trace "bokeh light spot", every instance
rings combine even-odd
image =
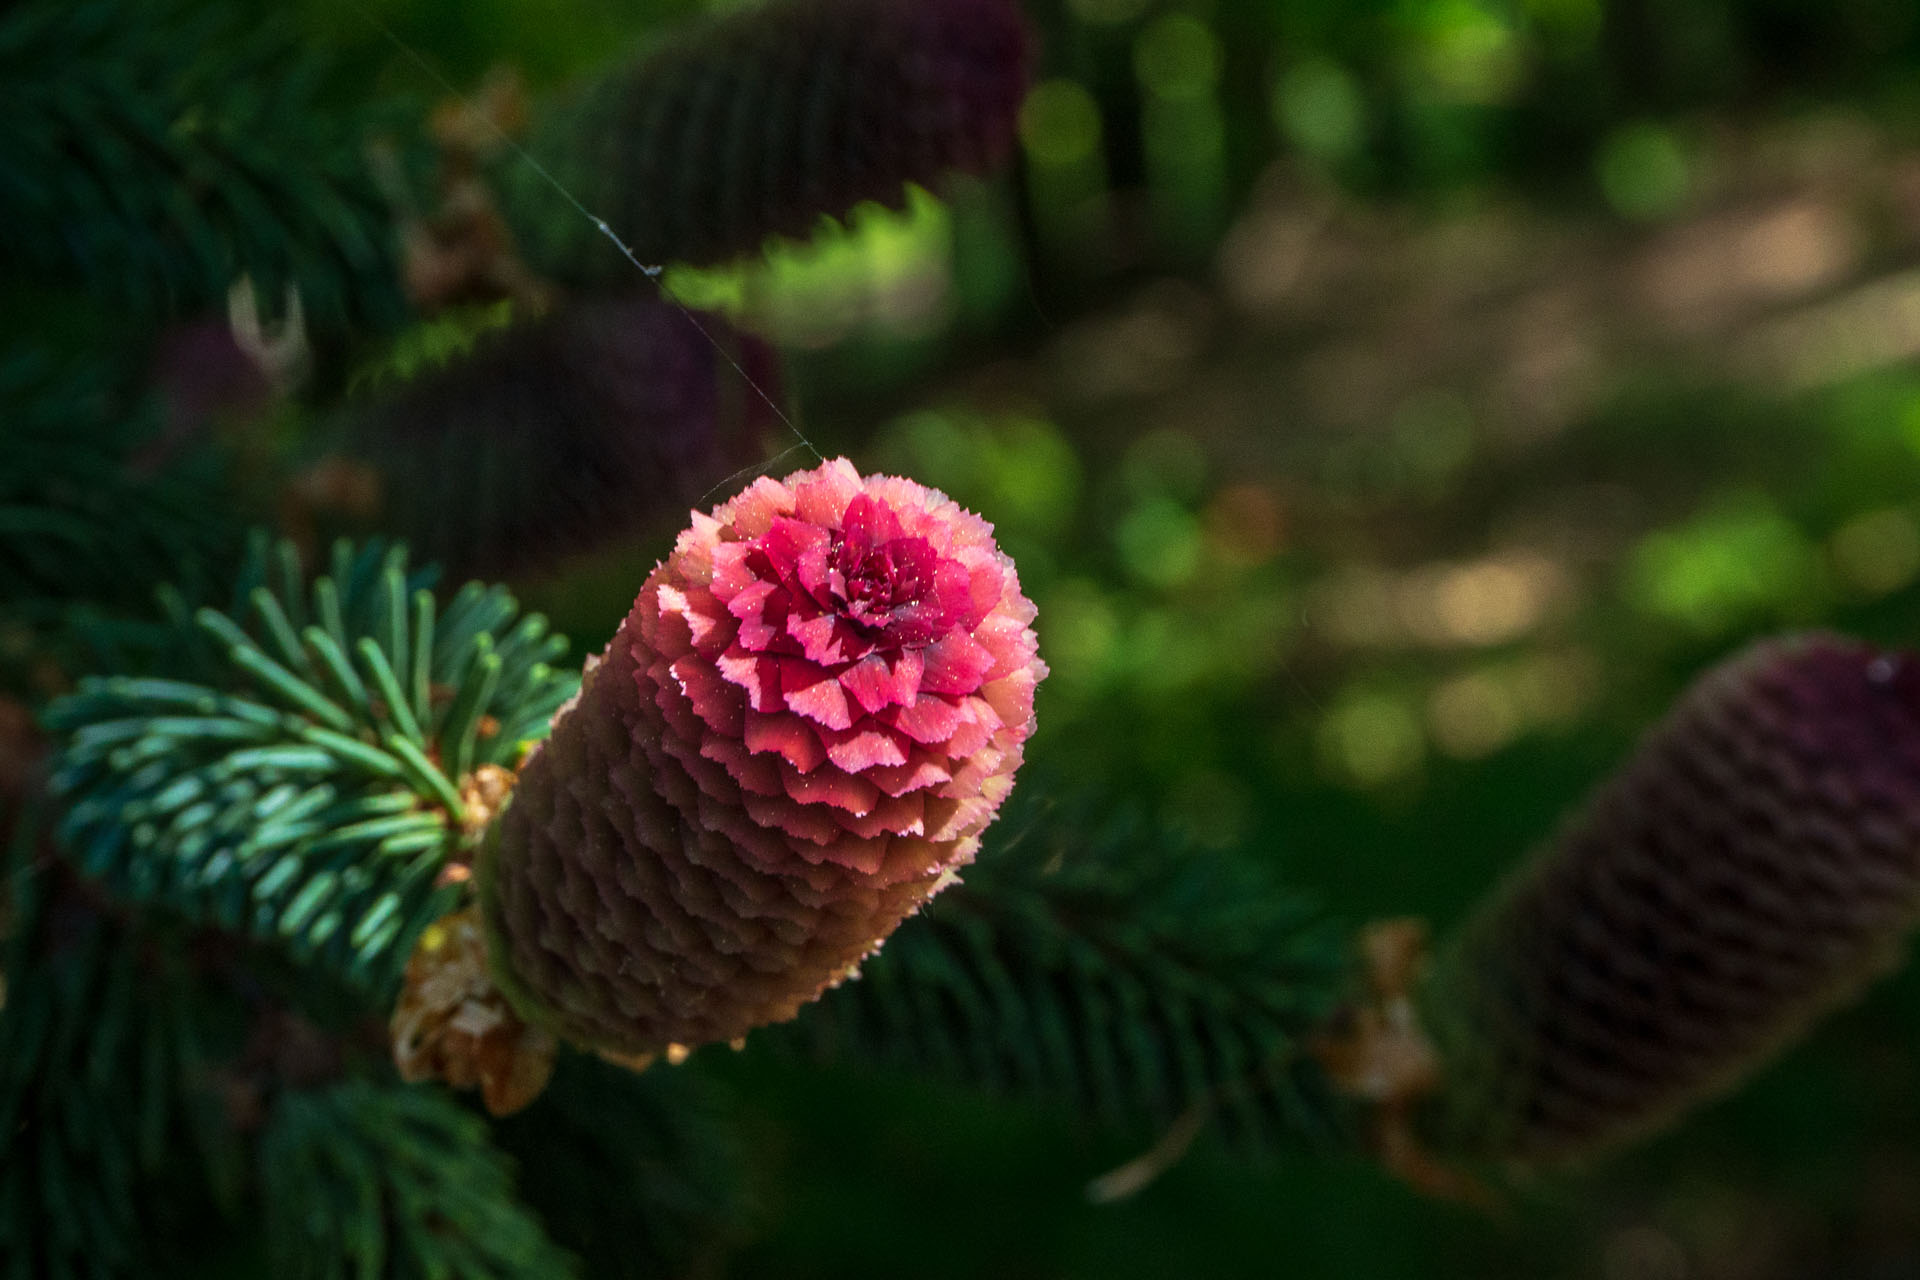
[[[1080,461],[1071,445],[1052,424],[1038,419],[1018,418],[1003,422],[990,437],[982,460],[990,471],[996,519],[1041,532],[1053,533],[1069,522],[1076,508],[1082,480]]]
[[[1428,722],[1435,741],[1443,753],[1465,761],[1483,758],[1509,743],[1522,726],[1511,689],[1493,673],[1482,671],[1460,676],[1440,684],[1428,699]]]
[[[1128,571],[1143,582],[1163,588],[1177,586],[1192,579],[1200,564],[1203,545],[1199,523],[1191,513],[1171,498],[1159,497],[1146,500],[1129,511],[1115,529],[1115,538],[1122,562]]]
[[[1851,586],[1870,597],[1887,594],[1910,584],[1920,572],[1920,526],[1909,511],[1897,508],[1887,508],[1858,516],[1835,531],[1828,546],[1836,568]]]
[[[1318,58],[1287,69],[1275,85],[1272,100],[1273,117],[1281,133],[1299,149],[1321,160],[1336,161],[1357,152],[1365,136],[1366,104],[1354,77],[1330,59]]]
[[[1235,567],[1250,567],[1269,561],[1281,548],[1284,535],[1284,517],[1278,498],[1271,490],[1254,483],[1238,483],[1223,488],[1210,499],[1203,512],[1202,520],[1210,553],[1223,563]]]
[[[1698,517],[1682,526],[1653,532],[1635,550],[1629,568],[1627,592],[1643,611],[1670,620],[1701,634],[1713,635],[1756,617],[1777,613],[1792,602],[1806,599],[1816,588],[1820,566],[1805,536],[1760,493],[1742,492],[1724,495]]]
[[[1618,128],[1603,141],[1596,159],[1597,176],[1606,199],[1621,215],[1638,220],[1657,220],[1678,212],[1685,204],[1695,184],[1686,152],[1672,131],[1653,123],[1641,122]]]
[[[1363,786],[1379,786],[1409,777],[1419,770],[1424,758],[1423,737],[1418,719],[1401,700],[1381,693],[1360,693],[1348,696],[1324,719],[1318,739],[1323,762],[1337,775]]]
[[[1075,80],[1057,78],[1037,84],[1025,100],[1020,117],[1020,135],[1029,155],[1039,164],[1058,167],[1072,166],[1092,157],[1100,141],[1102,129],[1099,108],[1091,93]]]
[[[1602,690],[1600,663],[1585,649],[1571,647],[1532,654],[1518,661],[1511,670],[1508,685],[1517,711],[1530,727],[1561,727],[1576,721],[1596,703]]]
[[[1191,14],[1172,11],[1161,16],[1143,30],[1136,45],[1135,66],[1142,85],[1151,93],[1169,99],[1197,98],[1211,93],[1219,75],[1221,56],[1219,41],[1209,26]]]
[[[1053,670],[1052,684],[1068,688],[1097,682],[1114,663],[1119,653],[1120,625],[1115,609],[1098,587],[1082,578],[1065,581],[1039,601],[1040,613],[1045,618],[1041,651]]]
[[[1419,6],[1418,22],[1424,29],[1424,47],[1420,63],[1430,90],[1443,98],[1466,103],[1495,104],[1509,100],[1521,86],[1525,64],[1523,40],[1503,18],[1475,0],[1432,0]]]

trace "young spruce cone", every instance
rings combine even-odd
[[[384,525],[456,574],[489,577],[540,567],[682,513],[711,477],[758,451],[758,434],[776,418],[756,387],[778,385],[777,359],[767,345],[735,333],[716,316],[691,317],[668,301],[630,298],[579,303],[479,339],[472,352],[412,380],[371,404],[355,425],[348,451],[378,474]]]
[[[545,168],[607,222],[643,262],[715,263],[758,251],[768,236],[806,237],[823,216],[842,216],[865,200],[900,207],[906,183],[928,184],[948,171],[986,172],[1008,154],[1028,79],[1028,38],[1015,0],[773,0],[698,26],[589,88],[579,102],[544,121],[529,146]],[[631,281],[635,269],[590,223],[552,215],[553,189],[544,178],[520,165],[504,172],[507,208],[532,262],[572,284]]]
[[[525,1019],[616,1057],[737,1038],[767,1022],[785,1019],[852,969],[974,854],[1020,763],[1042,665],[1012,562],[997,550],[988,525],[938,493],[904,479],[860,476],[844,458],[778,482],[765,478],[685,531],[522,774],[480,857],[480,891],[495,978]]]
[[[1920,914],[1920,655],[1884,653],[1829,635],[1762,644],[1704,676],[1554,845],[1499,892],[1440,956],[1422,998],[1448,1077],[1438,1117],[1443,1139],[1456,1150],[1535,1163],[1583,1155],[1639,1135],[1738,1077],[1821,1013],[1849,998],[1894,961],[1903,936]]]

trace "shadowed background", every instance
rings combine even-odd
[[[496,339],[484,310],[445,296],[448,343],[519,342],[542,373],[430,395],[447,422],[402,406],[321,423],[249,412],[230,457],[302,451],[422,430],[460,457],[384,488],[384,525],[471,556],[580,642],[608,634],[687,511],[734,472],[795,446],[785,413],[821,452],[937,485],[993,521],[1039,611],[1046,681],[1023,794],[1060,780],[1118,796],[1192,842],[1192,857],[1244,861],[1312,892],[1345,920],[1412,912],[1448,926],[1618,760],[1694,672],[1758,634],[1819,624],[1900,646],[1920,633],[1920,12],[1895,0],[1520,0],[1030,1],[1037,82],[1018,113],[1018,150],[1000,177],[949,181],[743,265],[667,266],[669,296],[715,314],[707,336],[652,303]],[[1635,1153],[1523,1187],[1505,1219],[1425,1200],[1354,1157],[1242,1151],[1204,1134],[1189,1155],[1128,1201],[1090,1206],[1085,1185],[1159,1136],[1092,1128],[1037,1108],[865,1068],[803,1068],[771,1052],[704,1053],[659,1088],[728,1098],[748,1195],[684,1253],[689,1274],[1112,1277],[1180,1274],[1715,1278],[1920,1275],[1920,976],[1902,972],[1726,1099]],[[372,11],[467,93],[502,66],[521,78],[535,124],[497,117],[536,147],[544,104],[582,111],[580,88],[696,5],[392,3]],[[310,101],[394,144],[388,163],[420,189],[485,174],[527,256],[592,235],[577,211],[486,138],[425,149],[368,105],[411,101],[415,120],[447,95],[348,5],[295,5],[292,28],[342,58]],[[719,372],[719,400],[691,415],[711,432],[615,449],[489,425],[505,402],[573,394],[612,420],[675,404],[686,365]],[[86,251],[112,241],[69,215],[0,252],[24,280],[77,270],[219,313],[228,281],[181,264],[117,264]],[[155,352],[167,441],[214,431],[254,376],[183,338]],[[529,1201],[563,1218],[589,1178],[525,1118],[503,1125]],[[48,284],[0,320],[0,333],[107,342]],[[426,341],[352,362],[370,387],[439,357]],[[305,290],[315,349],[328,352],[328,325],[373,294]],[[659,1159],[702,1204],[701,1169],[675,1166],[668,1134]],[[339,243],[343,279],[385,256]],[[205,96],[181,92],[235,121],[263,107]],[[541,343],[577,372],[551,391]],[[596,1204],[590,1231],[619,1233],[620,1208]],[[671,336],[624,360],[622,332]],[[318,478],[322,510],[355,508]],[[299,191],[267,196],[297,218]]]

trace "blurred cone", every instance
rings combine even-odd
[[[1446,1085],[1434,1118],[1444,1146],[1480,1155],[1537,1162],[1580,1156],[1636,1137],[1733,1081],[1895,962],[1904,936],[1920,913],[1920,660],[1826,635],[1763,643],[1703,676],[1554,844],[1491,899],[1439,955],[1421,1002],[1445,1065]]]
[[[906,183],[928,184],[950,171],[983,173],[1009,154],[1029,72],[1028,33],[1015,0],[774,0],[696,26],[589,88],[577,103],[552,115],[536,131],[529,147],[546,171],[606,221],[643,262],[709,264],[756,252],[769,236],[806,237],[824,216],[841,217],[865,200],[901,208]],[[504,169],[509,216],[530,259],[546,273],[572,284],[630,280],[635,268],[594,226],[563,209],[544,174],[523,165]]]
[[[480,337],[470,352],[372,401],[354,425],[347,452],[370,470],[379,492],[377,522],[458,575],[499,576],[536,568],[680,517],[707,485],[760,453],[759,436],[777,418],[765,395],[778,396],[777,360],[769,346],[731,331],[717,316],[695,316],[664,300],[630,299],[577,303],[546,317]]]

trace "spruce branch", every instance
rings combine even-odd
[[[23,345],[0,359],[0,547],[0,620],[23,631],[6,642],[28,656],[67,655],[88,638],[85,611],[117,613],[139,606],[155,580],[182,579],[189,590],[199,590],[214,566],[232,566],[242,539],[225,511],[221,467],[205,452],[183,456],[163,466],[143,467],[138,455],[159,427],[152,404],[125,405],[114,373],[97,362],[63,359],[44,349]]]
[[[84,3],[11,5],[0,23],[0,195],[0,275],[75,287],[142,316],[179,314],[221,298],[237,278],[250,275],[271,298],[297,287],[307,313],[326,322],[390,322],[402,314],[390,214],[361,156],[372,120],[319,105],[329,69],[289,24],[235,8],[142,0],[88,0]]]
[[[442,609],[400,546],[336,544],[330,571],[307,582],[292,546],[258,537],[226,609],[190,609],[178,593],[164,593],[174,642],[174,677],[93,676],[48,709],[45,720],[53,738],[50,785],[67,806],[59,834],[81,870],[144,904],[168,906],[193,920],[285,945],[295,957],[330,967],[351,984],[385,988],[396,976],[413,938],[451,899],[436,886],[440,871],[484,814],[470,812],[461,787],[479,770],[509,766],[575,686],[575,677],[550,665],[567,647],[539,615],[522,616],[509,593],[470,582]]]
[[[260,1175],[273,1276],[304,1280],[375,1276],[531,1280],[576,1275],[573,1260],[548,1239],[537,1219],[519,1202],[508,1162],[491,1144],[484,1123],[439,1090],[385,1087],[349,1079],[324,1090],[287,1092],[280,1097],[260,1144]]]
[[[1105,1124],[1168,1126],[1195,1115],[1217,1116],[1234,1135],[1256,1145],[1291,1136],[1324,1139],[1342,1124],[1304,1045],[1342,995],[1349,964],[1344,939],[1307,903],[1215,858],[1190,855],[1131,817],[1086,820],[1031,804],[1024,816],[1006,819],[1002,844],[863,966],[860,978],[833,990],[791,1027],[763,1032],[826,1057],[863,1059],[1076,1106]]]
[[[1027,81],[1027,35],[1013,0],[776,0],[685,29],[592,86],[537,127],[529,147],[544,169],[608,224],[643,262],[714,263],[757,251],[769,236],[806,237],[824,217],[841,217],[865,200],[901,207],[907,183],[928,184],[951,171],[986,172],[1008,154]],[[534,265],[571,284],[631,284],[635,268],[589,221],[559,214],[550,182],[530,165],[506,169],[506,211]]]
[[[554,1236],[580,1254],[591,1276],[612,1280],[707,1274],[727,1246],[737,1242],[750,1214],[743,1143],[721,1096],[691,1068],[650,1070],[639,1075],[583,1054],[563,1054],[552,1083],[535,1106],[494,1124],[496,1139],[523,1167],[541,1171],[522,1191]],[[623,1207],[617,1216],[605,1212],[611,1202]]]
[[[0,974],[4,974],[4,1000],[0,1000],[0,1129],[7,1157],[0,1161],[0,1275],[20,1279],[138,1273],[152,1260],[154,1180],[165,1174],[173,1202],[237,1186],[237,1152],[218,1123],[214,1102],[194,1087],[205,1078],[206,1003],[196,995],[181,954],[150,932],[130,928],[89,905],[46,859],[31,811],[16,827],[5,860],[4,922],[0,922]]]

